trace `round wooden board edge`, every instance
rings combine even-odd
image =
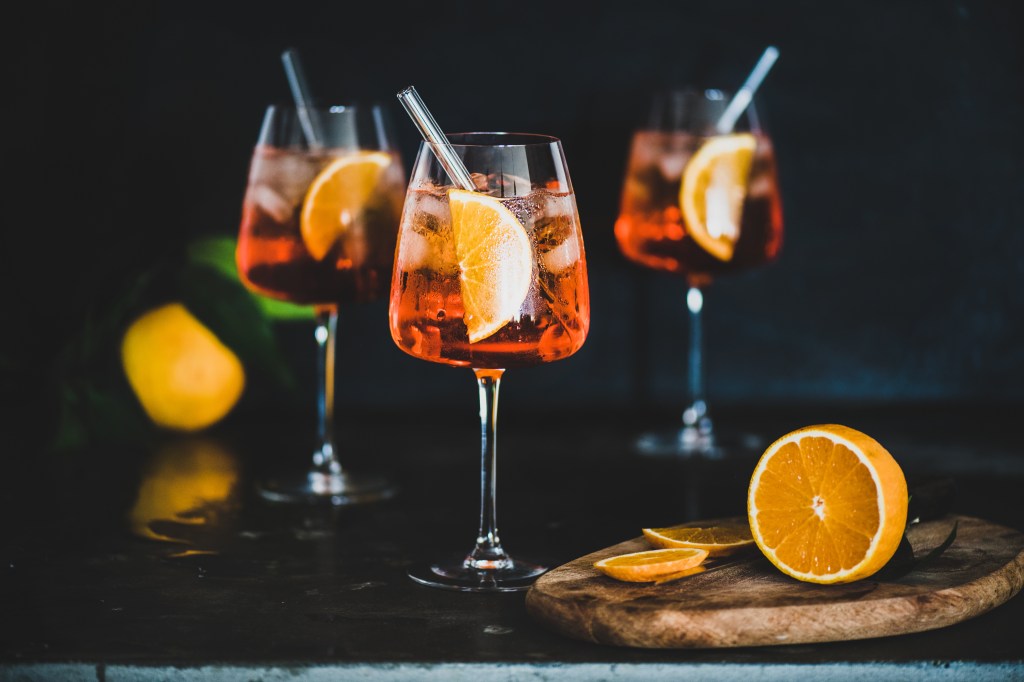
[[[660,613],[665,622],[675,626],[672,633],[656,639],[641,631],[646,639],[628,634],[605,620],[623,618],[614,606],[591,608],[590,617],[582,617],[588,609],[577,602],[544,592],[544,574],[526,593],[526,609],[535,620],[555,632],[574,639],[605,645],[658,649],[694,649],[820,643],[912,634],[942,628],[977,617],[1009,601],[1024,588],[1024,532],[976,517],[952,515],[947,519],[982,523],[1017,535],[1021,540],[1019,552],[998,569],[974,580],[931,593],[927,599],[913,600],[917,609],[890,609],[896,616],[883,617],[888,603],[905,607],[912,600],[895,598],[845,603],[853,616],[863,615],[875,620],[870,627],[845,628],[832,619],[822,617],[821,606],[798,605],[721,610],[692,610],[688,615],[668,610]],[[592,561],[637,543],[641,536],[581,557],[553,570]],[[817,622],[820,627],[795,637],[781,631],[791,622]],[[939,597],[944,596],[960,602],[965,608],[956,613],[942,609]],[[558,618],[567,613],[574,614],[575,618]]]

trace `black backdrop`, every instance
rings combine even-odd
[[[638,269],[619,256],[611,233],[629,138],[653,89],[687,82],[735,89],[769,43],[782,53],[758,95],[759,110],[776,142],[785,216],[783,256],[772,266],[716,282],[705,296],[709,393],[713,404],[808,402],[970,401],[1019,402],[1024,398],[1024,101],[1020,11],[1014,2],[873,0],[851,3],[737,0],[664,2],[597,0],[593,2],[245,3],[129,2],[42,4],[10,10],[5,161],[15,180],[8,202],[4,370],[23,379],[53,367],[63,341],[126,286],[138,266],[203,235],[233,236],[237,227],[248,159],[266,102],[289,98],[279,54],[288,46],[300,49],[313,89],[325,99],[378,98],[390,106],[408,169],[419,139],[393,95],[413,83],[448,130],[519,130],[562,137],[579,205],[590,266],[593,325],[584,349],[567,361],[508,373],[502,402],[523,406],[620,406],[682,404],[686,323],[682,281]],[[405,357],[389,339],[384,301],[341,310],[337,399],[341,407],[471,406],[476,401],[470,373]],[[279,327],[281,348],[312,395],[313,349],[310,324],[294,321]]]

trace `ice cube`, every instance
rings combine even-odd
[[[478,191],[501,198],[521,197],[529,194],[537,188],[531,181],[521,176],[508,173],[499,172],[484,176],[478,173],[471,174]]]
[[[406,208],[406,216],[403,224],[400,248],[402,262],[401,267],[408,269],[426,268],[441,272],[446,272],[457,268],[457,264],[448,207],[446,201],[436,195],[428,193],[415,193],[413,202]]]
[[[581,254],[580,244],[578,238],[574,234],[542,255],[542,261],[546,270],[554,274],[558,274],[571,268],[580,260]]]
[[[404,270],[413,270],[428,266],[431,259],[431,246],[427,238],[421,233],[412,229],[402,231],[399,249],[400,258],[399,267]]]
[[[752,178],[748,190],[749,196],[754,197],[762,198],[771,196],[774,188],[772,180],[768,173],[760,173]]]
[[[538,193],[536,201],[536,214],[534,215],[533,230],[534,241],[537,245],[537,249],[542,253],[555,249],[569,239],[574,238],[576,233],[575,206],[572,195],[558,195],[547,193]]]
[[[658,161],[658,167],[661,174],[664,179],[671,182],[676,182],[681,178],[683,170],[688,160],[689,156],[686,152],[666,152]]]
[[[277,222],[283,224],[288,222],[292,216],[295,204],[267,184],[259,184],[249,189],[249,198],[251,202]]]
[[[251,183],[268,185],[295,205],[302,201],[307,189],[316,176],[322,161],[302,155],[274,151],[261,157],[254,163],[250,178]]]
[[[435,194],[423,192],[416,192],[413,196],[413,201],[406,209],[407,215],[409,215],[412,222],[412,229],[421,233],[429,232],[446,236],[450,233],[451,229],[449,216],[450,212],[446,201]]]

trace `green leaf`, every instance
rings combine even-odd
[[[199,265],[205,265],[220,273],[231,280],[238,280],[238,273],[235,258],[236,240],[228,237],[205,237],[191,242],[187,249],[187,259],[190,264]]]
[[[272,319],[281,320],[310,320],[315,317],[314,308],[311,306],[303,306],[262,296],[254,295],[257,303],[265,315]]]
[[[899,579],[912,571],[920,568],[935,560],[952,545],[956,537],[958,526],[958,521],[956,521],[947,537],[941,544],[919,559],[914,556],[913,551],[905,534],[896,552],[883,569],[876,574],[876,579],[888,581]]]
[[[153,427],[130,392],[117,385],[101,386],[86,383],[73,386],[64,386],[61,391],[57,427],[49,443],[52,452],[65,452],[77,450],[95,442],[110,444],[136,444],[144,442],[152,433]]]
[[[237,354],[249,371],[256,370],[267,376],[281,387],[290,390],[294,388],[294,378],[287,364],[282,361],[270,320],[264,315],[254,299],[238,280],[229,280],[210,267],[192,264],[184,268],[180,274],[180,290],[183,303],[199,319],[227,346]]]
[[[189,264],[206,266],[233,282],[241,282],[235,259],[237,241],[233,238],[221,237],[207,237],[191,242],[188,248],[187,257]],[[308,320],[314,317],[313,306],[303,306],[273,299],[246,291],[256,303],[264,315],[274,320]]]

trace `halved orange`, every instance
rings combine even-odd
[[[684,169],[680,187],[680,206],[689,236],[706,252],[722,261],[731,261],[740,232],[740,222],[756,145],[756,138],[748,132],[710,137],[694,154]]]
[[[460,272],[461,293],[465,312],[464,318],[470,343],[481,341],[497,332],[517,316],[529,292],[533,277],[534,258],[530,240],[523,226],[516,217],[499,199],[480,193],[455,189],[448,192],[456,251]]]
[[[649,582],[685,571],[699,565],[708,555],[706,550],[687,548],[674,548],[672,549],[658,549],[618,555],[600,560],[594,563],[594,568],[608,576],[619,580],[631,582]]]
[[[334,245],[359,216],[371,197],[384,171],[393,161],[389,153],[372,151],[357,151],[336,159],[324,168],[315,178],[307,191],[300,214],[300,229],[304,244],[312,257],[317,260],[323,260]]]
[[[689,526],[679,526],[664,528],[645,528],[641,531],[652,546],[660,548],[687,547],[707,550],[709,555],[713,557],[729,555],[754,546],[754,541],[747,523],[737,523],[703,527]]]
[[[753,538],[766,557],[783,572],[799,580],[818,583],[852,582],[872,575],[884,566],[894,554],[904,534],[907,516],[908,494],[903,471],[891,454],[873,438],[856,430],[836,423],[804,427],[784,435],[769,446],[755,468],[748,489],[748,518]]]

